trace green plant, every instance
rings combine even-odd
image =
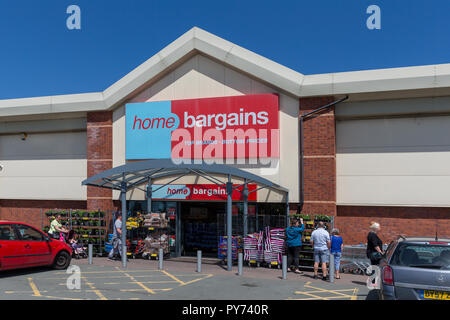
[[[326,215],[318,215],[314,216],[315,220],[318,221],[328,222],[331,221],[331,217]]]

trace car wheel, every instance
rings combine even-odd
[[[70,255],[65,251],[61,251],[63,252],[58,253],[53,264],[53,268],[59,270],[67,269],[67,268],[69,265],[71,260]]]

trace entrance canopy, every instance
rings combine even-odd
[[[160,178],[175,177],[163,186],[158,185],[159,188],[169,185],[184,176],[193,174],[201,177],[225,189],[227,194],[227,270],[232,271],[232,195],[233,191],[238,191],[242,193],[244,201],[244,213],[243,217],[244,231],[245,236],[247,232],[248,202],[248,194],[252,193],[264,188],[276,190],[285,194],[286,208],[286,222],[288,225],[289,219],[289,190],[259,176],[250,173],[243,170],[225,165],[201,163],[202,164],[177,164],[169,159],[157,160],[152,160],[133,162],[108,170],[93,176],[83,181],[82,185],[119,190],[121,191],[122,221],[126,221],[127,217],[126,196],[127,191],[135,189],[139,189],[147,193],[147,198],[149,211],[151,211],[152,193],[157,190],[153,190],[152,181]],[[122,223],[122,259],[123,267],[126,267],[127,262],[126,247],[126,223]],[[233,186],[232,181],[233,178],[243,179],[244,183],[238,186]],[[257,189],[249,191],[247,186],[250,183],[259,185]],[[226,183],[215,176],[227,176]],[[146,184],[150,186],[145,190],[142,186]]]
[[[231,175],[231,178],[236,178],[247,179],[247,183],[258,183],[259,189],[266,188],[277,190],[287,194],[289,190],[266,179],[243,170],[225,165],[215,164],[176,164],[170,159],[157,160],[152,160],[133,162],[107,170],[99,174],[93,176],[83,181],[81,185],[93,186],[118,190],[122,191],[123,186],[128,191],[135,188],[141,189],[142,184],[148,183],[149,178],[153,180],[171,176],[177,177],[177,179],[189,174],[194,174],[202,177],[216,184],[226,187],[226,182],[221,181],[216,178],[211,176],[211,174],[220,175]]]

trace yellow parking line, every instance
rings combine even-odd
[[[324,300],[328,300],[328,298],[326,297],[321,297],[310,293],[306,291],[304,292],[295,292],[298,294],[306,295],[314,298],[315,299]]]
[[[351,300],[357,300],[357,297],[356,292],[357,294],[358,290],[359,289],[355,288],[352,296]]]
[[[153,290],[150,288],[149,288],[142,283],[138,281],[132,276],[126,272],[122,271],[121,271],[124,275],[131,279],[133,282],[134,283],[138,285],[147,292],[153,294],[155,294],[154,290]]]
[[[86,283],[100,299],[101,300],[108,300],[100,291],[93,286],[93,283],[89,282],[86,277],[82,276],[84,277],[81,277]]]
[[[178,282],[179,283],[181,284],[179,285],[185,285],[185,283],[176,277],[172,275],[166,271],[165,270],[161,270],[162,274],[163,273],[172,279]]]
[[[318,290],[318,291],[314,293],[328,293],[332,294],[339,295],[342,297],[349,298],[353,297],[352,296],[338,292],[339,291],[341,291],[338,289],[334,290],[330,290],[321,288],[318,288],[313,286],[305,285],[305,287],[312,288]],[[345,290],[346,289],[341,289],[341,290]],[[351,289],[349,290],[353,290],[355,289]]]
[[[29,280],[28,281],[30,286],[33,291],[34,294],[32,295],[37,296],[42,296],[40,292],[37,287],[33,281],[31,277],[27,279]]]
[[[357,290],[357,288],[351,289],[324,289],[309,285],[312,282],[307,282],[304,287],[313,289],[315,290],[305,291],[297,291],[293,294],[305,295],[310,296],[317,299],[326,300],[330,299],[349,298],[352,300],[356,300],[357,298],[356,294]],[[331,295],[332,296],[322,297],[316,295],[314,295],[318,293],[327,293]],[[352,295],[346,294],[341,292],[345,292],[347,291],[353,291]],[[306,298],[304,299],[300,299],[303,300],[310,300],[310,298]]]
[[[34,293],[34,291],[8,291],[3,292],[6,294],[25,294]],[[40,293],[44,293],[49,292],[45,290],[41,291],[39,290]]]
[[[213,274],[209,274],[205,276],[205,277],[197,279],[187,282],[185,282],[185,283],[180,286],[182,286],[194,283],[205,279],[209,278],[213,276]]]

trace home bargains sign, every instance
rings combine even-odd
[[[126,160],[161,159],[250,159],[279,158],[279,108],[278,95],[270,94],[225,97],[138,103],[126,104]]]
[[[175,185],[168,185],[164,186],[156,185],[152,185],[152,199],[165,200],[227,200],[227,196],[226,189],[218,185],[212,184],[179,184]],[[233,190],[232,197],[232,201],[243,201],[242,191],[244,186],[234,185],[232,186],[238,190]],[[257,192],[253,192],[248,195],[248,201],[257,201]],[[250,192],[256,190],[256,184],[248,184],[248,191]]]

